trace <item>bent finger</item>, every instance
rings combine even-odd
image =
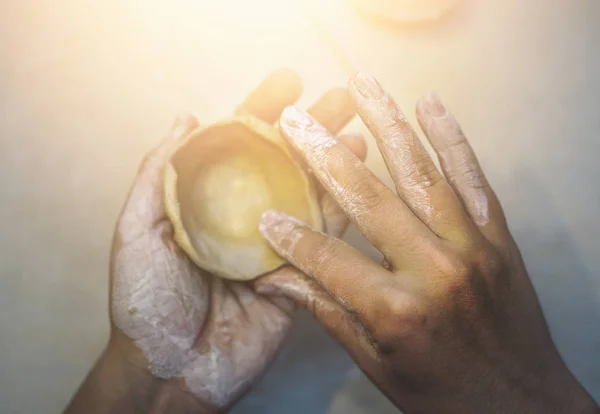
[[[363,254],[342,241],[312,230],[297,220],[282,213],[271,211],[264,213],[261,219],[260,230],[276,252],[304,273],[312,277],[350,311],[357,313],[361,319],[367,323],[375,322],[371,317],[375,312],[375,304],[363,295],[365,291],[376,292],[381,289],[390,275]]]
[[[254,285],[257,293],[271,297],[283,297],[291,299],[299,306],[308,310],[314,317],[349,353],[360,367],[371,376],[383,379],[383,372],[379,363],[375,344],[370,339],[370,335],[356,315],[349,312],[328,293],[314,280],[293,267],[287,267],[257,280]]]
[[[423,249],[419,246],[419,242],[429,243],[431,236],[431,232],[396,195],[388,188],[347,148],[332,137],[330,133],[311,116],[290,106],[284,111],[280,124],[282,134],[308,165],[325,190],[332,196],[349,218],[375,247],[396,264],[411,255],[414,262],[421,260]]]
[[[271,124],[275,123],[280,116],[284,108],[295,103],[300,97],[302,93],[302,81],[299,75],[295,71],[283,68],[275,71],[268,75],[259,85],[255,90],[250,93],[243,103],[239,105],[235,112],[236,115],[252,115],[266,122]]]
[[[328,91],[311,106],[306,112],[312,116],[322,125],[334,135],[337,135],[353,119],[356,114],[355,107],[349,94],[346,88],[333,88]]]

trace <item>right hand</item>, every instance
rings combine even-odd
[[[396,186],[397,195],[387,188],[355,157],[310,116],[293,109],[286,110],[280,122],[283,134],[358,228],[386,258],[381,266],[340,240],[318,233],[277,212],[264,213],[261,229],[274,248],[301,271],[269,275],[260,282],[304,306],[347,348],[357,363],[391,400],[408,413],[596,413],[598,408],[566,368],[552,341],[517,246],[512,239],[500,204],[487,181],[457,121],[435,95],[418,104],[418,120],[441,161],[442,176],[393,100],[371,76],[357,75],[349,85],[359,114],[374,136]]]

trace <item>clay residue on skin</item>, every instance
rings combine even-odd
[[[259,229],[264,236],[273,246],[277,248],[278,253],[284,257],[289,258],[293,256],[296,246],[303,236],[301,229],[307,227],[304,223],[284,213],[273,211],[268,211],[262,214]]]
[[[232,284],[216,278],[213,284],[213,297],[216,298],[212,312],[214,316],[206,330],[205,337],[209,339],[194,352],[194,358],[183,370],[182,375],[190,391],[195,395],[209,401],[217,407],[224,407],[230,404],[251,386],[256,377],[272,358],[277,350],[281,339],[289,326],[291,320],[267,301],[258,301],[250,288],[242,284]]]
[[[375,82],[374,87],[376,91],[369,90],[367,96],[360,92],[356,79],[351,81],[353,97],[357,104],[358,111],[365,124],[376,136],[376,141],[384,159],[389,172],[395,183],[399,195],[408,195],[411,208],[419,214],[420,218],[430,225],[435,222],[437,215],[429,189],[439,174],[424,147],[407,120],[403,112],[389,94],[380,87],[376,81],[367,75],[360,74],[356,77],[367,77],[370,83]]]
[[[377,356],[376,350],[366,334],[365,329],[360,322],[349,313],[347,305],[343,300],[333,298],[318,282],[295,269],[289,268],[276,275],[267,276],[268,283],[275,287],[279,293],[291,298],[296,302],[301,304],[315,315],[324,326],[339,335],[341,340],[347,344],[351,351],[358,352],[361,357],[365,356],[375,360]]]
[[[454,115],[442,104],[436,94],[432,94],[419,103],[419,117],[440,159],[441,164],[449,180],[458,191],[460,196],[467,211],[477,226],[485,226],[489,221],[489,202],[486,190],[489,186],[485,177],[482,172],[475,155]],[[439,112],[434,115],[427,108],[431,105],[436,105]]]
[[[322,126],[313,118],[309,115],[300,111],[294,107],[289,107],[283,112],[280,124],[281,127],[291,139],[294,146],[298,149],[312,169],[317,169],[327,162],[327,150],[332,147],[338,144],[338,141]]]
[[[113,263],[113,272],[117,275],[128,275],[114,277],[112,288],[112,315],[115,325],[131,338],[148,359],[151,372],[155,377],[166,379],[180,374],[182,369],[192,358],[188,351],[192,348],[208,313],[208,287],[203,279],[198,277],[194,266],[187,260],[173,268],[172,261],[181,261],[164,243],[160,237],[142,237],[128,243],[116,252]],[[169,223],[163,222],[160,226],[169,226]],[[160,232],[160,227],[152,231]]]
[[[229,406],[245,391],[273,357],[291,323],[290,316],[270,301],[259,299],[249,287],[241,283],[226,282],[200,270],[173,241],[173,226],[165,216],[162,188],[164,157],[168,149],[184,131],[176,127],[165,143],[150,156],[144,164],[129,197],[117,226],[111,261],[111,318],[116,327],[129,337],[148,361],[148,369],[155,377],[163,379],[183,378],[190,392],[205,403],[218,408]],[[187,122],[185,131],[190,131],[194,123]]]
[[[291,107],[285,110],[282,116],[281,127],[289,137],[293,146],[299,151],[319,181],[338,202],[341,208],[351,217],[358,219],[369,212],[363,207],[368,203],[361,199],[362,195],[350,191],[333,175],[332,166],[339,158],[343,161],[352,160],[352,169],[366,169],[363,163],[353,154],[345,155],[351,152],[340,144],[339,151],[333,149],[338,143],[327,130],[309,115]],[[350,171],[347,167],[344,172]]]
[[[113,280],[111,310],[114,323],[126,335],[131,338],[147,359],[151,373],[160,379],[183,378],[190,392],[203,401],[216,407],[228,406],[245,391],[274,355],[290,324],[290,317],[268,301],[260,301],[245,284],[228,282],[204,274],[187,257],[182,257],[170,246],[168,237],[170,224],[164,220],[158,227],[150,230],[146,235],[128,243],[116,251],[113,260]]]
[[[118,226],[116,244],[112,259],[111,315],[115,326],[131,339],[148,361],[148,368],[155,377],[163,379],[183,378],[192,394],[214,407],[226,407],[248,388],[251,382],[264,368],[275,352],[290,324],[290,317],[270,302],[258,300],[255,294],[245,285],[232,283],[229,290],[224,290],[225,282],[204,273],[186,257],[171,239],[172,229],[169,220],[156,218],[161,208],[160,200],[138,186],[132,193]],[[141,177],[139,183],[150,184],[154,176],[147,174]]]

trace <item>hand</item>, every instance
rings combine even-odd
[[[150,153],[142,166],[117,224],[111,260],[111,307],[112,336],[106,355],[116,355],[128,367],[126,377],[135,379],[136,385],[123,382],[136,396],[122,397],[118,406],[114,406],[105,412],[176,412],[215,412],[225,410],[239,399],[261,375],[278,350],[291,324],[294,303],[284,298],[272,298],[256,294],[252,284],[224,280],[213,276],[195,266],[172,239],[172,227],[164,211],[162,199],[162,171],[166,156],[176,143],[199,125],[194,117],[186,116],[179,119],[162,145]],[[295,102],[301,93],[301,82],[291,71],[278,71],[267,78],[238,109],[237,113],[251,114],[271,123],[276,122],[284,107]],[[348,92],[343,88],[330,90],[308,110],[333,134],[338,133],[356,114]],[[328,232],[338,237],[347,225],[346,217],[329,196],[323,194],[322,201]],[[360,158],[364,157],[366,149],[362,136],[349,135],[340,137],[350,151]],[[85,412],[91,412],[92,404],[79,403]],[[101,361],[105,365],[113,366],[114,356],[109,362]],[[274,273],[295,272],[284,268]]]
[[[394,403],[408,413],[569,413],[598,412],[596,406],[566,368],[552,342],[536,296],[517,247],[507,227],[503,211],[457,121],[434,94],[420,102],[416,113],[422,128],[440,159],[443,175],[438,170],[395,102],[371,76],[358,74],[348,85],[360,116],[375,138],[396,187],[397,195],[378,180],[359,159],[342,146],[313,118],[293,108],[285,109],[280,129],[323,185],[367,239],[385,256],[381,266],[340,240],[311,230],[277,212],[264,213],[260,230],[280,254],[305,273],[270,275],[262,281],[274,293],[291,298],[305,307],[347,348],[358,364]]]

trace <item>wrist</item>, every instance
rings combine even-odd
[[[499,392],[495,399],[498,412],[519,412],[535,414],[560,414],[564,413],[581,414],[599,414],[598,406],[591,397],[568,369],[561,359],[550,369],[527,376],[512,379],[512,381],[505,382],[503,387],[506,392]]]
[[[81,413],[92,414],[148,413],[201,414],[215,414],[224,412],[204,404],[186,390],[185,384],[179,379],[164,380],[153,376],[143,355],[119,333],[115,333],[111,340],[65,411],[65,414],[77,414]]]

